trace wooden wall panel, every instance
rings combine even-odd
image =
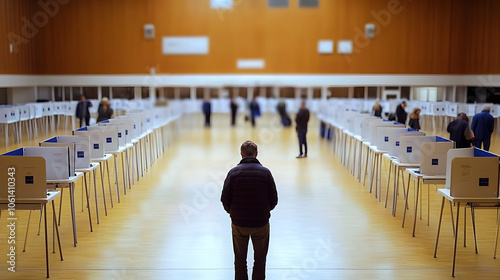
[[[36,73],[34,46],[35,46],[34,38],[23,32],[23,18],[32,23],[34,13],[32,9],[32,1],[28,0],[0,0],[0,74],[31,74]],[[15,53],[10,53],[9,43],[14,43],[15,49]],[[10,41],[17,35],[21,43],[16,44],[17,41]],[[36,34],[35,38],[40,35]]]
[[[0,39],[0,72],[54,74],[147,74],[153,66],[157,73],[269,73],[328,74],[332,73],[373,74],[500,74],[500,53],[497,49],[500,44],[500,21],[496,20],[496,14],[500,7],[500,1],[492,0],[469,1],[465,0],[398,0],[320,0],[320,8],[298,8],[298,0],[290,0],[290,8],[269,9],[266,0],[234,0],[233,10],[214,10],[210,8],[210,0],[72,0],[61,6],[58,12],[25,47],[24,56],[15,58],[6,56],[6,44]],[[162,54],[162,36],[208,36],[210,40],[210,55],[166,56]],[[16,15],[0,22],[0,35],[5,34],[5,29],[20,29],[20,15],[33,14],[41,9],[35,0],[0,0],[4,13]],[[263,58],[267,64],[264,70],[240,70],[236,68],[236,59]],[[336,53],[336,43],[341,39],[354,40],[354,54],[346,56]],[[334,39],[335,53],[331,55],[317,54],[317,42],[321,39]],[[369,22],[377,23],[377,36],[370,40],[363,38],[364,25]],[[156,39],[147,41],[143,37],[143,26],[152,22],[156,28]]]

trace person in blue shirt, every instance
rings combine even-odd
[[[487,105],[485,105],[481,113],[476,114],[473,118],[471,128],[475,136],[475,141],[476,147],[481,148],[482,144],[484,150],[489,151],[490,145],[491,135],[493,131],[494,127],[494,120],[493,116],[489,113],[491,108]]]

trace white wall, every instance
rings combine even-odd
[[[26,103],[35,102],[36,101],[35,92],[35,88],[33,87],[18,87],[16,88],[9,88],[7,91],[7,95],[8,103],[11,104],[22,104]]]

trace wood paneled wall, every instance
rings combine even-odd
[[[477,74],[500,73],[500,35],[500,21],[496,20],[496,15],[500,8],[500,1],[494,0],[469,1],[465,0],[398,0],[320,0],[320,8],[298,8],[298,0],[289,0],[291,7],[284,9],[271,9],[267,7],[267,0],[234,0],[234,8],[230,10],[212,10],[209,0],[60,0],[65,2],[34,39],[35,45],[32,49],[35,53],[34,63],[22,66],[3,63],[6,52],[5,43],[0,45],[1,72],[31,72],[33,67],[39,74],[148,74],[151,67],[155,67],[157,73],[302,73],[313,74],[346,73],[361,74]],[[162,56],[162,36],[202,35],[210,37],[210,54],[205,56]],[[323,55],[317,54],[317,42],[321,39],[350,39],[354,41],[354,54],[347,56],[337,54]],[[18,15],[29,1],[32,14],[42,9],[36,1],[22,0],[0,0],[0,5],[5,5],[8,15],[13,8]],[[266,68],[259,70],[240,70],[236,68],[236,60],[242,58],[265,58]],[[369,22],[376,22],[377,36],[369,41],[363,37],[364,25]],[[156,39],[147,41],[143,37],[143,26],[147,23],[153,23],[156,28]],[[3,29],[19,28],[19,18],[5,23],[0,20],[0,36]],[[26,58],[33,59],[28,48]]]
[[[32,10],[32,1],[28,0],[0,0],[0,74],[33,74],[37,72],[35,60],[35,39],[38,35],[34,29],[30,29],[25,26],[29,26],[28,22],[32,22],[33,11]],[[13,44],[14,52],[10,54],[10,49],[9,44]]]

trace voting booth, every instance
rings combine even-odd
[[[117,136],[118,146],[121,147],[126,146],[127,142],[126,143],[126,138],[125,134],[129,132],[126,132],[127,128],[122,124],[116,123],[111,123],[108,121],[102,121],[104,122],[99,122],[98,125],[104,127],[116,127],[117,131]]]
[[[6,153],[1,156],[17,156],[21,157],[25,156],[30,157],[41,157],[45,159],[45,166],[46,180],[53,180],[66,179],[74,175],[74,170],[71,170],[70,161],[70,148],[67,146],[63,147],[25,147],[14,150]]]
[[[88,127],[83,127],[73,131],[73,135],[80,136],[86,136],[89,138],[90,152],[90,158],[92,159],[99,158],[103,158],[104,156],[104,143],[105,139],[104,136],[104,132],[101,130],[88,130]]]
[[[103,132],[104,142],[104,153],[119,151],[118,131],[118,127],[116,126],[107,126],[93,125],[91,126],[87,126],[86,129],[88,131],[101,131]],[[84,130],[79,130],[82,131],[86,131]]]
[[[42,146],[57,144],[61,144],[74,143],[74,152],[73,156],[74,160],[74,165],[76,169],[89,168],[91,163],[90,148],[90,144],[89,137],[84,135],[79,136],[75,135],[65,135],[63,136],[56,136],[43,141],[39,144]]]
[[[420,150],[421,155],[420,158],[420,173],[430,176],[437,176],[446,174],[447,159],[447,154],[449,150],[455,148],[455,143],[451,141],[446,142],[430,142],[422,143]]]
[[[0,180],[6,183],[0,184],[0,199],[7,199],[9,194],[9,178],[15,178],[15,194],[16,198],[47,198],[46,175],[45,167],[47,163],[43,157],[31,156],[2,156],[0,162],[0,167],[5,171],[0,174]],[[8,173],[11,172],[12,176]]]
[[[450,190],[450,196],[455,197],[486,198],[498,198],[499,178],[499,156],[495,154],[476,148],[467,148],[463,149],[453,149],[448,151],[447,179],[446,188]]]
[[[403,136],[411,136],[416,137],[423,136],[427,135],[424,132],[415,130],[410,128],[396,128],[389,131],[388,152],[389,155],[393,157],[398,157],[399,153],[400,141],[400,137]]]
[[[451,140],[442,137],[436,136],[422,136],[418,137],[412,136],[400,136],[400,143],[399,150],[398,154],[399,162],[407,164],[420,164],[420,157],[421,153],[420,151],[422,143],[429,142],[450,142]]]

